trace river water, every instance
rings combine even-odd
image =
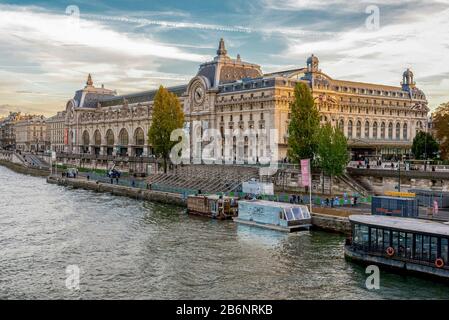
[[[343,254],[344,236],[322,232],[307,232],[288,234],[225,222],[187,216],[181,208],[88,191],[71,189],[46,183],[44,179],[18,174],[0,166],[0,299],[243,299],[372,299],[449,298],[449,286],[409,276],[403,276],[381,271],[380,289],[374,291],[365,289],[365,268],[345,261]],[[79,290],[72,289],[79,284]],[[79,282],[76,276],[79,269]]]

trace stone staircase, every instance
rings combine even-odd
[[[371,187],[364,184],[352,177],[347,173],[344,173],[343,175],[337,178],[338,179],[349,187],[355,192],[356,192],[364,196],[367,196],[374,193]]]
[[[221,165],[188,165],[184,166],[180,166],[173,170],[167,173],[149,175],[148,182],[153,185],[164,186],[175,188],[180,188],[201,191],[201,193],[211,193],[235,191],[239,190],[243,182],[253,179],[259,179],[259,169],[254,167]]]

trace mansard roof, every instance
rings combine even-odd
[[[108,107],[120,105],[123,105],[125,101],[130,104],[150,102],[154,100],[154,96],[155,96],[158,90],[157,89],[153,90],[145,91],[124,95],[116,96],[108,98],[105,98],[99,101],[101,107]],[[168,91],[180,96],[186,91],[188,85],[181,85],[179,86],[175,86],[166,88]]]

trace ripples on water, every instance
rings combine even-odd
[[[72,299],[106,298],[119,299],[353,299],[370,299],[449,298],[449,287],[424,280],[381,272],[381,290],[373,292],[364,288],[365,276],[363,268],[345,261],[343,255],[344,236],[320,232],[304,232],[296,234],[287,234],[225,222],[187,216],[182,208],[146,202],[89,191],[69,189],[59,186],[47,184],[44,179],[17,174],[0,166],[0,299],[53,299],[61,298]],[[65,286],[67,265],[78,265],[81,269],[80,291],[69,291]]]

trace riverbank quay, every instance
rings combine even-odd
[[[179,206],[186,207],[186,197],[181,194],[157,191],[153,190],[131,187],[115,184],[107,183],[84,179],[65,178],[52,176],[47,176],[47,183],[56,184],[67,187],[78,188],[100,192],[107,192],[113,194],[113,195],[124,196],[136,199],[175,205]]]
[[[105,192],[120,196],[124,196],[136,199],[180,206],[181,207],[187,207],[187,194],[157,190],[151,190],[145,187],[145,184],[139,179],[135,179],[135,187],[132,187],[132,180],[120,179],[122,184],[110,183],[93,179],[86,179],[86,177],[75,178],[68,178],[54,175],[49,177],[49,171],[40,169],[27,167],[20,164],[5,160],[0,160],[1,165],[15,172],[40,177],[45,177],[48,183],[69,187],[95,191],[96,192]],[[346,234],[350,231],[350,227],[348,217],[350,213],[340,209],[324,208],[314,206],[312,216],[312,228],[314,228],[326,231]],[[277,196],[278,202],[283,197]]]
[[[0,159],[0,165],[1,165],[15,172],[23,174],[35,176],[40,177],[46,177],[50,174],[49,170],[39,169],[40,168],[27,167],[18,163],[16,163],[9,161]]]
[[[46,178],[48,183],[56,184],[69,187],[78,188],[100,192],[108,192],[115,195],[124,196],[142,200],[152,201],[167,204],[171,204],[183,207],[187,207],[187,198],[182,194],[158,191],[107,183],[77,178],[66,178],[50,176]],[[312,213],[312,227],[318,229],[326,231],[347,234],[350,232],[350,224],[347,216],[336,211],[336,215],[332,215],[332,209],[322,210],[320,208],[316,208],[317,212]]]

